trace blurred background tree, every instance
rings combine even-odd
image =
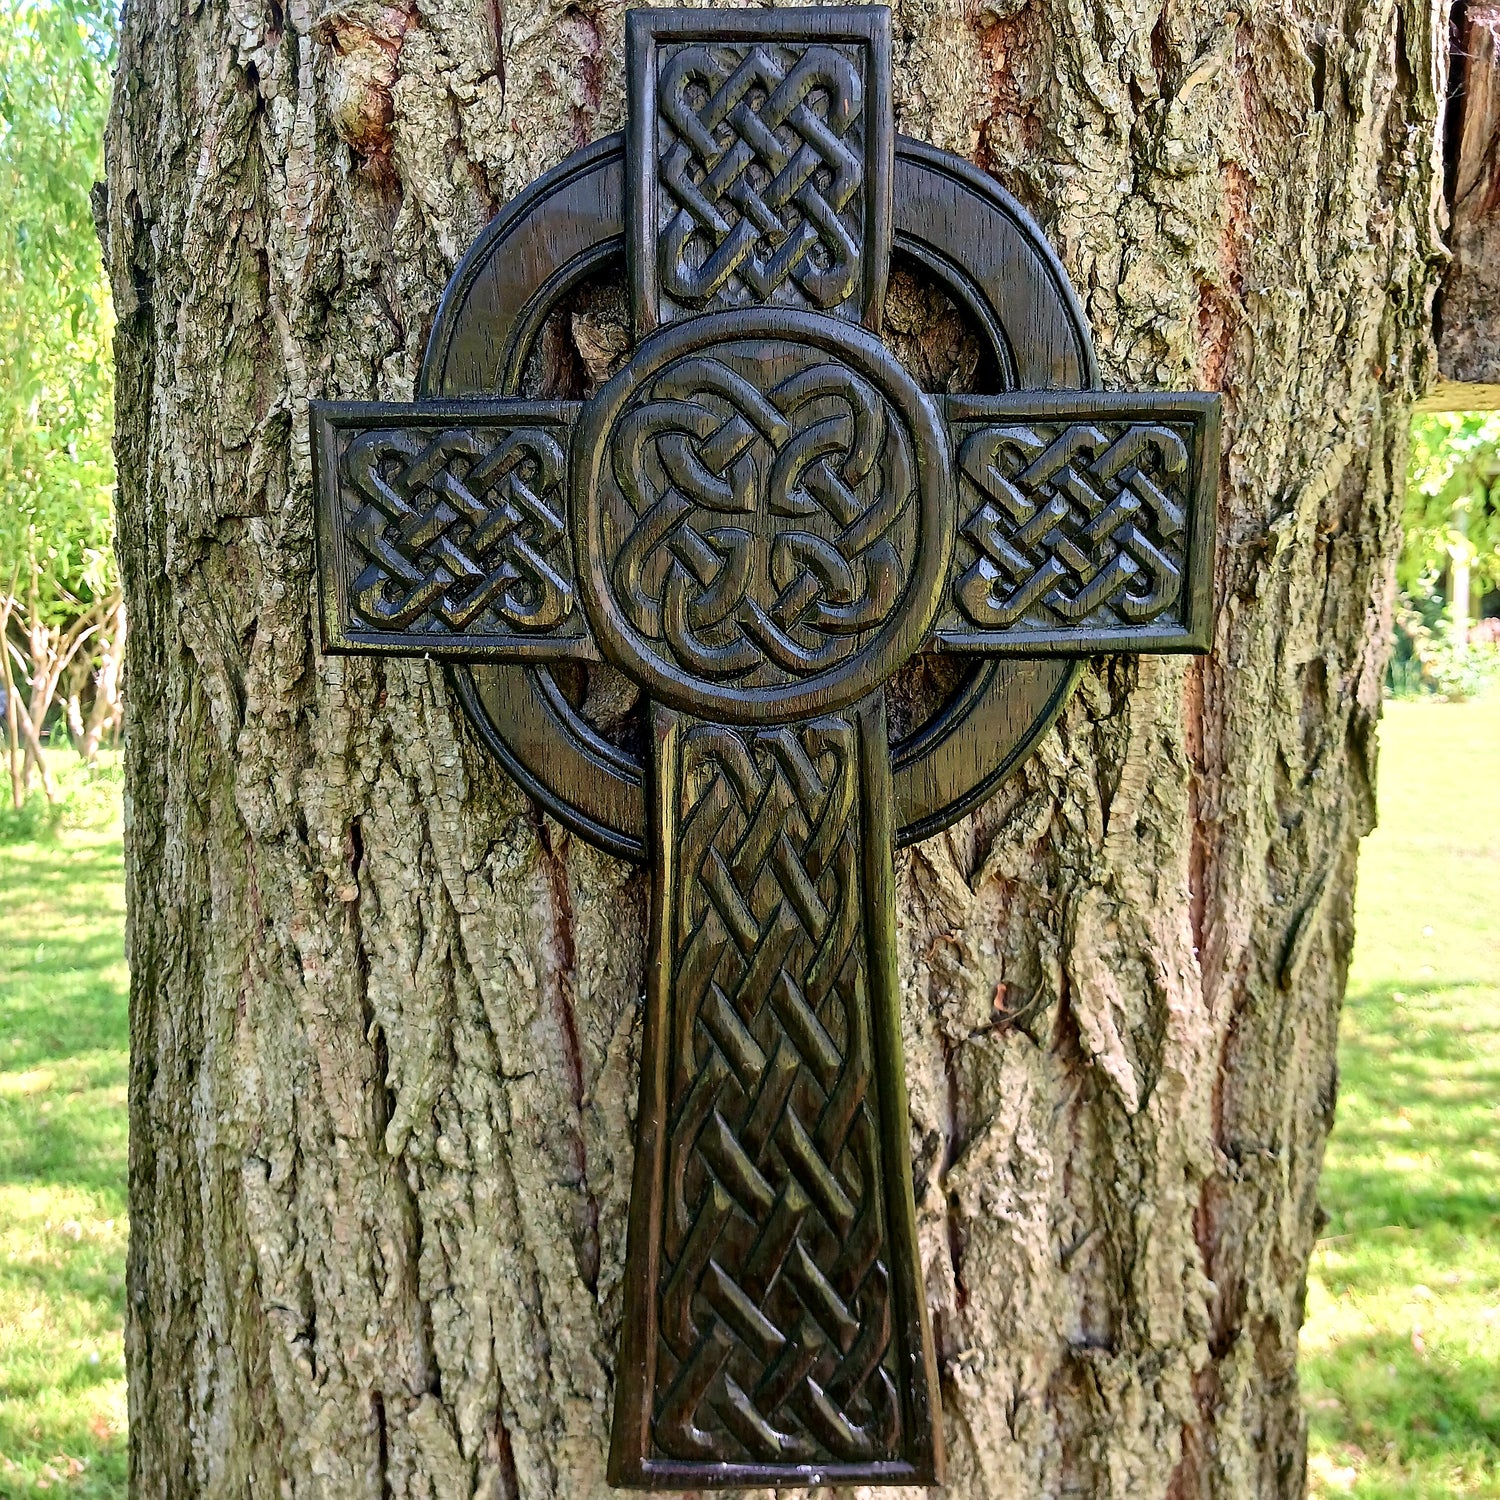
[[[1397,571],[1398,596],[1396,642],[1390,670],[1391,686],[1399,696],[1431,691],[1453,699],[1476,696],[1500,684],[1500,412],[1421,413],[1413,418],[1408,483],[1403,513],[1404,543]]]
[[[78,0],[0,0],[0,637],[0,686],[13,802],[19,807],[36,773],[50,801],[56,792],[42,750],[49,724],[64,726],[75,748],[89,760],[120,720],[120,678],[125,622],[113,548],[111,311],[90,206],[90,189],[101,174],[101,146],[113,55],[114,14],[107,7]]]

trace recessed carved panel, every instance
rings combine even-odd
[[[593,655],[577,605],[566,519],[566,449],[574,406],[551,405],[525,413],[453,409],[449,423],[431,411],[400,426],[370,425],[392,416],[389,408],[349,405],[316,407],[314,440],[322,483],[320,500],[329,523],[321,529],[325,580],[325,636],[329,645],[481,655],[498,648],[530,646]]]
[[[629,17],[634,64],[632,129],[638,153],[635,214],[645,253],[638,269],[640,327],[737,306],[782,305],[876,321],[883,290],[892,151],[884,11],[829,11],[810,25],[807,12],[786,20],[764,11],[747,24],[705,26],[701,12],[635,11]]]
[[[850,299],[858,282],[865,170],[862,137],[864,86],[858,54],[848,49],[689,45],[665,48],[658,84],[659,127],[658,276],[662,290],[680,306],[697,309],[785,300],[821,310],[834,309]]]
[[[1207,620],[1201,563],[1213,521],[1199,500],[1218,452],[1215,407],[1179,397],[1067,397],[1051,412],[1047,399],[1005,400],[997,422],[974,420],[987,403],[982,397],[949,402],[958,473],[959,522],[950,599],[937,630],[940,641],[958,648],[1019,653],[1058,649],[1080,653],[1124,647],[1159,649],[1197,645]]]
[[[760,732],[689,721],[674,730],[661,773],[676,780],[678,871],[670,919],[667,1028],[670,1038],[652,1448],[663,1459],[816,1465],[888,1461],[900,1453],[902,1417],[894,1372],[890,1251],[885,1228],[863,898],[858,728],[848,718],[832,717]]]

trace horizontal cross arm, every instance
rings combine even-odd
[[[950,397],[944,405],[955,464],[958,505],[956,542],[948,592],[933,633],[935,646],[952,650],[1030,656],[1077,655],[1098,652],[1203,652],[1209,648],[1220,399],[1217,395],[1026,391],[997,396]]]
[[[428,655],[467,660],[528,661],[598,658],[576,597],[567,520],[567,451],[578,403],[503,401],[311,404],[323,647],[326,652]]]

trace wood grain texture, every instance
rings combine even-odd
[[[134,1492],[142,1496],[599,1496],[619,1325],[647,893],[639,875],[530,809],[476,737],[437,665],[314,657],[308,399],[410,398],[440,286],[497,207],[569,150],[622,124],[622,10],[485,3],[178,6],[143,0],[125,10],[104,220],[119,320],[120,552],[133,614],[129,743],[132,1192],[128,1343]],[[1107,385],[1222,389],[1228,395],[1215,652],[1203,662],[1090,662],[1061,722],[980,814],[898,857],[899,977],[920,1236],[939,1357],[952,1494],[1294,1496],[1303,1462],[1293,1356],[1333,1074],[1357,838],[1371,820],[1374,737],[1406,406],[1418,382],[1437,253],[1430,226],[1444,29],[1423,4],[957,4],[923,0],[897,12],[897,127],[980,161],[1039,216],[1084,295]]]

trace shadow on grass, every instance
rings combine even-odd
[[[1461,1359],[1438,1351],[1419,1358],[1410,1340],[1390,1333],[1343,1338],[1336,1345],[1302,1361],[1303,1379],[1311,1400],[1311,1428],[1328,1442],[1351,1442],[1363,1448],[1392,1443],[1402,1462],[1441,1459],[1462,1455],[1494,1467],[1500,1478],[1500,1363],[1467,1349]],[[1319,1398],[1325,1389],[1337,1389],[1338,1399]]]
[[[63,804],[49,804],[40,795],[33,795],[17,810],[9,800],[0,805],[0,846],[34,842],[50,843],[56,840],[65,821],[66,809]]]
[[[103,1194],[123,1212],[124,1190],[122,1170],[127,1138],[122,1099],[85,1100],[76,1108],[61,1112],[19,1108],[0,1100],[0,1184],[43,1184]]]
[[[113,1234],[103,1243],[86,1241],[75,1244],[69,1236],[61,1236],[55,1255],[32,1262],[19,1262],[13,1259],[4,1267],[4,1278],[8,1285],[32,1287],[39,1301],[46,1296],[61,1293],[99,1313],[123,1311],[123,1272]],[[3,1387],[6,1395],[17,1394],[14,1379],[8,1379]]]
[[[0,968],[0,988],[12,991],[0,1012],[0,1075],[25,1073],[52,1064],[62,1064],[81,1056],[124,1045],[121,1036],[127,1025],[128,1003],[123,980],[118,984],[73,973],[39,975],[33,985],[22,986]]]
[[[126,1220],[127,973],[123,953],[121,898],[122,874],[116,776],[92,779],[75,799],[77,768],[67,771],[71,800],[54,814],[37,799],[19,816],[0,812],[0,1500],[52,1490],[87,1500],[120,1500],[126,1493],[123,1359],[124,1263]]]
[[[112,1423],[98,1416],[87,1419],[58,1415],[47,1421],[43,1441],[29,1427],[9,1422],[0,1407],[0,1458],[12,1464],[12,1473],[0,1466],[0,1500],[29,1500],[45,1490],[59,1490],[72,1500],[122,1500],[127,1491],[127,1458],[125,1434]]]
[[[1339,1107],[1319,1192],[1331,1218],[1309,1269],[1309,1323],[1299,1364],[1309,1413],[1312,1494],[1363,1500],[1431,1500],[1500,1495],[1500,1195],[1500,992],[1493,975],[1467,976],[1475,965],[1463,964],[1463,977],[1365,985],[1349,995],[1341,1026]]]
[[[1488,1037],[1500,1041],[1500,1018],[1492,1025],[1454,1020],[1462,997],[1494,990],[1489,980],[1446,980],[1441,984],[1420,987],[1385,984],[1348,996],[1343,1012],[1361,1033],[1361,1050],[1348,1052],[1339,1060],[1342,1076],[1379,1089],[1385,1072],[1370,1053],[1379,1051],[1382,1064],[1397,1059],[1417,1067],[1434,1062],[1494,1062],[1494,1046],[1485,1046]]]
[[[79,1359],[71,1362],[50,1363],[30,1377],[11,1377],[6,1383],[3,1396],[10,1400],[24,1400],[53,1395],[77,1394],[92,1391],[111,1384],[120,1378],[119,1366]]]
[[[1345,1010],[1340,1089],[1334,1140],[1320,1189],[1331,1210],[1330,1239],[1390,1227],[1492,1232],[1500,1212],[1495,1101],[1500,1098],[1500,1026],[1488,1024],[1485,996],[1493,992],[1481,981],[1453,981],[1417,990],[1382,985],[1350,998]]]
[[[0,1075],[12,1075],[102,1049],[123,1050],[126,1044],[128,979],[124,959],[119,898],[123,870],[118,841],[74,842],[63,845],[0,850],[0,908],[5,915],[0,931]]]
[[[49,755],[59,799],[50,803],[36,783],[20,808],[14,806],[7,783],[0,798],[0,847],[31,843],[46,847],[57,843],[64,829],[106,825],[116,818],[123,779],[121,754],[116,750],[104,750],[92,768],[66,750]]]

